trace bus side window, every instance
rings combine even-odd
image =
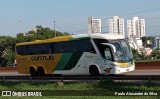
[[[30,45],[26,45],[24,46],[23,47],[23,55],[29,55],[31,52],[31,46]]]
[[[80,50],[83,52],[87,52],[96,53],[96,52],[90,40],[89,39],[87,40],[82,40],[80,46]]]
[[[23,46],[17,46],[16,49],[17,54],[22,55],[23,55]]]
[[[55,53],[55,46],[54,48],[55,44],[53,43],[50,44],[51,48],[51,53]]]
[[[42,45],[31,45],[31,54],[35,55],[36,54],[42,54]]]
[[[104,51],[105,58],[108,60],[112,60],[111,52],[110,48],[105,48]]]
[[[79,42],[80,41],[73,41],[73,47],[72,45],[73,52],[79,52],[80,47],[79,44],[80,46]]]
[[[60,53],[60,43],[54,43],[54,53]]]
[[[60,52],[63,53],[67,53],[68,51],[68,42],[61,42],[60,45]]]
[[[96,53],[96,52],[90,40],[88,40],[88,51],[92,53]]]
[[[70,41],[68,43],[68,52],[70,53],[74,52],[72,51],[73,49],[73,44],[72,43],[74,42]]]
[[[50,52],[50,44],[43,44],[42,47],[42,54],[49,54]]]
[[[79,41],[69,41],[68,43],[68,47],[67,52],[74,53],[75,52],[79,52],[80,47],[79,46]]]

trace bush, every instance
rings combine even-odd
[[[157,50],[153,50],[152,55],[154,59],[160,59],[160,50],[156,49]]]
[[[6,60],[7,62],[7,66],[10,66],[12,63],[13,65],[13,63],[15,59],[15,53],[11,50],[7,50]]]
[[[142,59],[142,55],[137,51],[138,50],[132,49],[132,53],[133,53],[134,60],[138,60]]]

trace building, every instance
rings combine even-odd
[[[128,33],[128,37],[129,39],[136,38],[141,38],[146,35],[145,30],[145,20],[143,19],[138,19],[138,17],[133,17],[133,20],[127,20],[127,25]]]
[[[92,17],[90,17],[92,16],[88,17],[88,32],[89,34],[92,33]]]
[[[88,33],[101,33],[101,25],[102,27],[101,23],[101,19],[94,19],[91,17],[89,17],[88,20]]]
[[[123,34],[121,35],[125,36],[124,31],[124,19],[122,18],[117,17],[119,16],[114,16],[113,19],[109,19],[108,22],[109,29],[109,33],[114,33]]]
[[[143,44],[142,46],[143,43],[141,39],[139,38],[132,38],[134,39],[129,39],[129,42],[133,43],[133,44],[130,44],[132,48],[137,49],[139,50],[139,49],[143,48]],[[133,48],[132,46],[134,44]],[[136,44],[136,48],[135,46]]]
[[[136,45],[139,47],[142,47],[142,40],[140,38],[136,38],[135,41],[136,41]]]
[[[156,47],[154,48],[159,49],[160,49],[160,36],[156,36],[158,37],[155,37],[155,43]]]

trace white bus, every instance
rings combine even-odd
[[[135,67],[135,66],[131,49],[130,49],[128,41],[122,36],[118,34],[113,33],[101,34],[98,33],[94,34],[82,34],[56,37],[52,39],[42,40],[20,43],[16,44],[16,57],[18,69],[18,72],[22,74],[31,74],[31,76],[37,76],[37,75],[41,76],[47,74],[52,74],[73,75],[92,75],[94,76],[104,74],[118,74],[131,71],[134,71]]]

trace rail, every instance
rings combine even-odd
[[[29,82],[36,81],[57,81],[57,80],[62,82],[68,80],[75,80],[73,81],[79,80],[83,81],[94,80],[99,80],[101,83],[101,81],[112,80],[143,80],[148,81],[149,86],[151,83],[151,81],[156,80],[160,80],[160,75],[104,75],[98,76],[82,75],[63,75],[57,76],[53,75],[42,77],[30,77],[29,75],[25,76],[21,75],[19,76],[0,76],[0,81],[8,81],[12,80],[15,81],[31,81]]]

